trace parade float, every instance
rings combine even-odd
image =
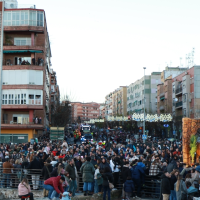
[[[183,153],[183,162],[187,164],[187,165],[191,165],[195,163],[199,163],[200,151],[200,119],[196,119],[184,118],[182,120],[183,129],[182,138],[182,143],[183,149],[182,147]],[[196,159],[195,161],[195,157],[196,155]]]

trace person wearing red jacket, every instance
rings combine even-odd
[[[64,194],[64,190],[62,184],[65,180],[65,178],[60,176],[56,176],[58,177],[52,177],[48,179],[45,181],[43,186],[44,188],[45,189],[49,191],[48,196],[49,199],[53,199],[56,196],[62,195],[60,196],[64,197],[63,192]]]
[[[57,156],[57,152],[58,152],[56,149],[56,147],[52,152],[54,156]]]

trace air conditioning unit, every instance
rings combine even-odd
[[[187,73],[189,72],[185,72],[185,75],[189,74]]]
[[[189,99],[190,104],[192,101],[192,99]]]

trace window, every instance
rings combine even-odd
[[[43,13],[44,12],[39,12],[38,10],[37,15],[37,26],[43,26],[44,19],[42,18],[44,18]]]
[[[40,11],[34,11],[30,10],[28,11],[21,10],[19,11],[5,11],[4,14],[4,25],[7,26],[25,26],[23,25],[32,26],[44,26],[44,12]]]
[[[9,95],[9,102],[8,100],[9,103],[7,104],[14,104],[13,100],[14,96],[13,94],[9,94],[8,97]]]
[[[29,94],[29,104],[34,104],[34,95],[33,94]]]
[[[18,46],[22,46],[31,45],[31,38],[14,38],[14,45]]]
[[[6,106],[7,102],[7,94],[3,94],[2,100],[2,104],[5,104]]]
[[[26,94],[21,94],[21,104],[26,104]]]
[[[35,104],[40,105],[41,105],[41,95],[36,95],[35,98]]]

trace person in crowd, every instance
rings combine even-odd
[[[33,193],[31,193],[31,189],[29,184],[27,178],[23,178],[21,182],[18,186],[18,194],[19,198],[25,197],[24,198],[30,197],[29,198],[30,200],[34,200]]]
[[[176,199],[179,200],[187,200],[187,188],[185,182],[183,180],[183,176],[181,175],[179,175],[177,179],[177,181],[174,186],[174,190],[176,191]]]
[[[170,182],[171,174],[166,170],[162,176],[161,177],[162,181],[161,179],[161,192],[163,200],[169,200],[171,186],[170,188]]]
[[[45,181],[43,186],[44,188],[45,189],[49,191],[48,193],[48,197],[49,199],[53,199],[55,197],[64,196],[64,190],[62,185],[65,180],[65,178],[60,176],[56,176],[58,177],[52,177],[48,179]]]
[[[178,169],[174,169],[171,173],[170,184],[170,190],[171,188],[170,195],[170,200],[176,200],[176,191],[174,189],[174,185],[177,181],[177,178],[179,174],[179,170]]]
[[[106,193],[108,196],[108,200],[110,200],[111,196],[111,190],[109,186],[109,183],[113,183],[113,178],[110,167],[108,166],[107,165],[104,169],[102,176],[103,180],[103,200],[106,200]]]
[[[11,169],[12,169],[14,168],[12,164],[11,164],[9,159],[7,158],[6,158],[4,163],[3,164],[3,177],[5,185],[4,187],[10,188],[10,182],[11,172],[12,174]],[[0,186],[3,187],[3,184]]]
[[[83,188],[84,194],[84,196],[91,195],[92,195],[92,185],[94,181],[94,174],[95,170],[93,164],[89,161],[91,161],[91,157],[86,157],[86,161],[82,166],[80,170],[80,171],[82,175],[82,179],[84,184]]]
[[[66,170],[69,174],[69,177],[71,181],[69,187],[69,191],[72,191],[72,196],[75,196],[75,193],[77,188],[77,184],[76,177],[77,179],[76,174],[76,169],[74,163],[74,159],[71,158],[69,161],[69,163],[66,168]]]
[[[142,180],[144,175],[145,174],[143,169],[138,165],[138,160],[137,162],[136,160],[132,162],[131,173],[132,179],[134,183],[134,185],[137,185],[137,193],[136,197],[140,197],[141,195]]]
[[[43,168],[41,163],[37,157],[36,156],[34,157],[32,162],[30,162],[30,164],[28,168],[30,171],[31,169],[32,178],[33,190],[38,190],[39,188],[39,183],[41,171],[42,167]]]
[[[132,176],[128,176],[124,184],[124,188],[125,194],[127,200],[130,200],[132,193],[133,193],[134,198],[135,196],[135,189],[134,184],[131,177]]]

